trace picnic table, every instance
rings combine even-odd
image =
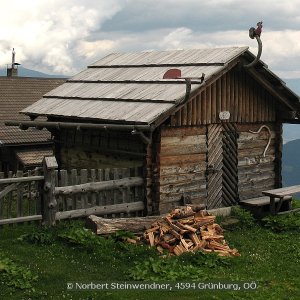
[[[262,193],[263,195],[271,197],[270,198],[270,213],[274,215],[278,213],[281,207],[283,202],[287,200],[290,201],[292,197],[292,195],[300,192],[300,185],[293,185],[295,186],[283,187],[285,188],[280,188],[264,191]],[[277,205],[276,207],[276,199],[280,199]]]
[[[240,200],[240,204],[254,213],[258,217],[262,217],[266,213],[266,209],[269,205],[268,211],[273,215],[278,214],[281,208],[284,208],[284,211],[291,211],[291,205],[292,195],[300,192],[300,185],[296,185],[294,186],[274,189],[270,190],[262,191],[263,196],[248,199]],[[279,214],[284,213],[283,211]],[[282,206],[284,202],[284,207]]]

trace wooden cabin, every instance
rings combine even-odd
[[[213,208],[236,205],[242,199],[261,196],[261,191],[281,186],[282,124],[286,122],[297,122],[300,110],[299,99],[261,60],[252,68],[246,67],[255,57],[245,46],[225,48],[201,49],[114,54],[104,57],[59,87],[46,94],[43,98],[21,112],[31,117],[31,121],[18,123],[23,129],[29,127],[45,127],[51,131],[56,144],[56,156],[61,168],[91,168],[142,167],[144,171],[145,185],[145,200],[149,214],[166,212],[175,206],[184,203],[205,204],[207,208]],[[163,79],[164,73],[173,68],[181,70],[181,78]],[[47,122],[41,122],[33,119],[40,116],[47,116]],[[186,82],[187,77],[191,78],[191,88],[190,93]]]

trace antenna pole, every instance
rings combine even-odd
[[[15,64],[15,51],[13,47],[12,54],[12,67],[14,70]]]

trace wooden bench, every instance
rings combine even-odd
[[[270,198],[270,213],[274,215],[278,213],[281,207],[283,202],[284,202],[286,197],[292,197],[291,195],[295,194],[300,192],[300,185],[294,185],[296,186],[292,186],[283,188],[274,189],[261,192],[266,196],[269,196]],[[276,205],[276,199],[279,199],[279,202],[277,206]]]
[[[268,211],[272,213],[273,211],[273,206],[275,205],[278,210],[282,207],[282,203],[281,203],[279,208],[279,206],[280,198],[274,198],[274,203],[275,204],[271,203],[271,197],[267,196],[263,196],[259,197],[242,200],[240,200],[239,204],[247,209],[253,213],[255,217],[260,218],[264,217],[267,213]],[[290,205],[292,197],[293,196],[285,196],[282,198],[282,202],[287,202],[286,207],[288,209],[290,209]]]

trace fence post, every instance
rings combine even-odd
[[[50,226],[55,225],[55,221],[56,208],[57,204],[54,193],[55,189],[55,171],[58,167],[58,165],[55,157],[54,156],[50,156],[48,157],[44,157],[43,163],[44,179],[43,197],[42,206],[43,224]]]

